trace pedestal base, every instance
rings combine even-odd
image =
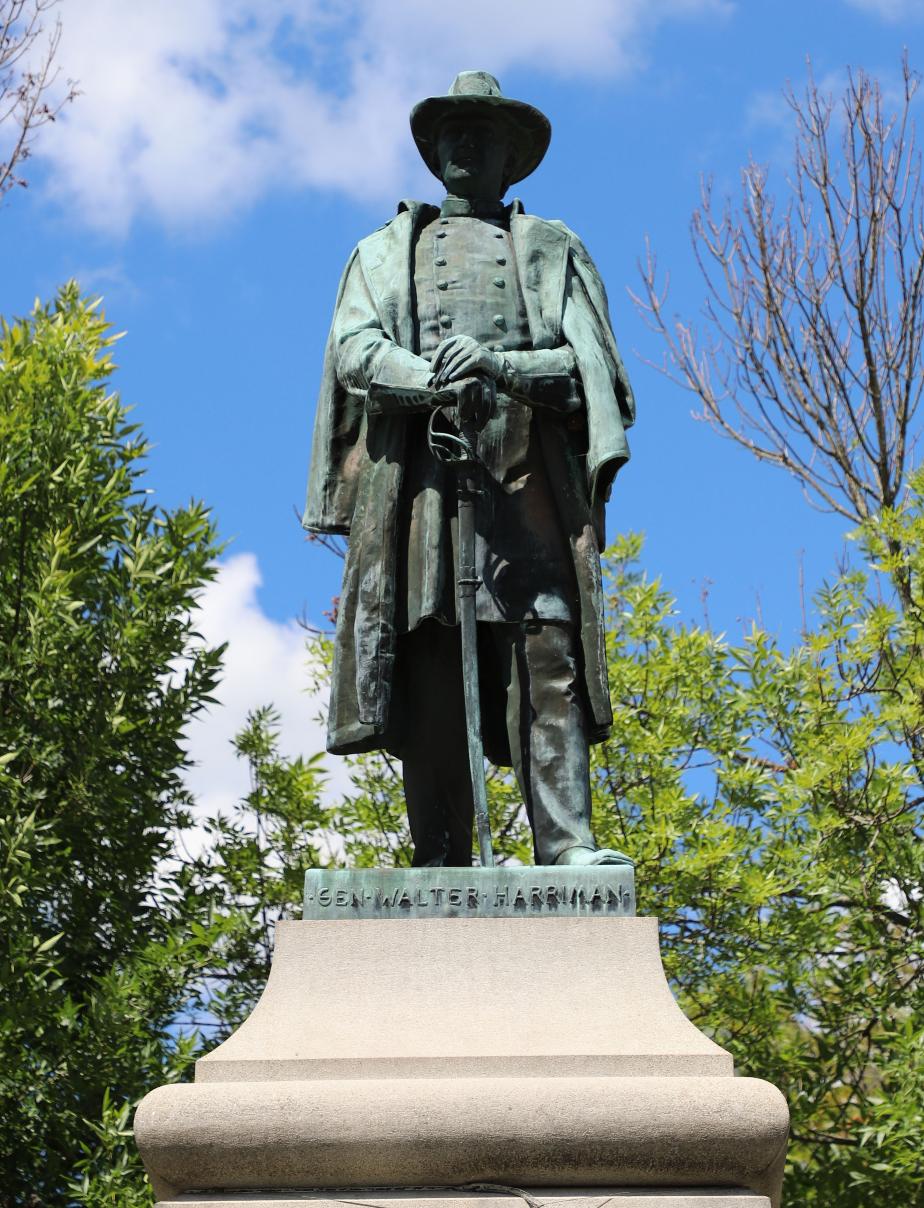
[[[265,1193],[257,1192],[194,1194],[158,1202],[157,1208],[306,1208],[307,1204],[314,1208],[771,1208],[767,1197],[742,1189],[670,1188],[651,1190],[633,1188],[559,1189],[533,1188],[524,1190],[523,1198],[487,1193],[473,1194],[459,1191],[421,1192],[346,1192],[340,1197],[325,1193],[295,1192]]]
[[[136,1113],[135,1136],[158,1196],[168,1204],[197,1189],[273,1190],[278,1198],[216,1198],[211,1203],[287,1204],[285,1191],[331,1188],[330,1202],[356,1202],[341,1189],[404,1188],[419,1206],[416,1190],[490,1183],[517,1188],[613,1188],[644,1203],[713,1204],[691,1188],[747,1188],[750,1208],[778,1202],[788,1125],[788,1111],[780,1093],[765,1081],[733,1077],[731,1057],[691,1025],[677,1007],[662,972],[654,918],[590,917],[379,919],[280,923],[274,963],[266,991],[249,1019],[227,1041],[197,1063],[196,1083],[160,1087],[144,1100]],[[590,1208],[573,1190],[554,1193],[574,1208]],[[505,1195],[493,1208],[517,1208],[514,1198]],[[210,1203],[200,1196],[179,1203]],[[592,1192],[594,1205],[607,1193]]]

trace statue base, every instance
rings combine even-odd
[[[671,995],[661,966],[656,919],[597,913],[539,914],[516,917],[356,917],[280,922],[272,971],[263,997],[238,1031],[197,1063],[195,1083],[164,1086],[147,1095],[136,1113],[135,1136],[162,1208],[313,1204],[321,1208],[360,1203],[378,1208],[516,1208],[516,1199],[493,1188],[532,1189],[520,1198],[551,1208],[595,1208],[610,1196],[612,1208],[762,1208],[778,1204],[788,1125],[787,1107],[778,1090],[761,1080],[734,1077],[731,1057],[687,1020]]]
[[[223,1193],[182,1195],[178,1198],[159,1202],[158,1208],[304,1208],[309,1204],[314,1208],[771,1208],[767,1197],[740,1189],[709,1189],[681,1188],[654,1190],[634,1188],[593,1188],[579,1189],[533,1188],[516,1190],[521,1194],[514,1196],[493,1192],[476,1193],[450,1190],[412,1192],[344,1191],[338,1196],[331,1192],[303,1193]]]
[[[304,877],[303,918],[329,920],[427,918],[516,918],[594,916],[635,916],[634,868],[629,865],[582,867],[428,867],[397,870],[389,869],[309,870]]]

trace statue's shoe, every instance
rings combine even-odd
[[[594,849],[582,847],[573,847],[567,849],[559,855],[555,861],[555,866],[614,866],[618,865],[634,867],[634,861],[626,855],[614,849]]]

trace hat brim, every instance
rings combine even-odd
[[[417,104],[410,114],[411,130],[419,151],[427,166],[438,179],[442,179],[438,159],[436,141],[440,123],[448,117],[469,113],[492,117],[508,125],[513,133],[512,146],[513,157],[506,185],[512,185],[532,173],[543,159],[551,140],[551,124],[543,113],[529,104],[504,97],[473,95],[466,95],[429,97]]]

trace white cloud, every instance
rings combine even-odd
[[[117,260],[102,264],[87,263],[79,266],[72,271],[71,276],[80,282],[82,289],[88,293],[104,295],[107,308],[112,306],[114,300],[129,302],[137,302],[142,298],[142,292],[136,283],[128,274],[123,263]]]
[[[322,702],[308,691],[310,680],[304,630],[293,620],[278,622],[262,611],[257,594],[262,580],[255,555],[243,552],[222,562],[217,578],[204,589],[195,625],[209,647],[228,642],[221,682],[215,694],[219,702],[192,722],[187,733],[187,747],[196,764],[185,777],[197,800],[197,814],[204,818],[221,811],[227,813],[249,790],[247,766],[233,751],[232,740],[241,729],[249,710],[272,703],[281,715],[280,748],[286,756],[312,755],[325,749],[324,729],[317,719]],[[331,778],[327,791],[337,791],[348,784],[340,760],[330,757]]]
[[[846,0],[850,6],[889,22],[897,22],[901,20],[919,18],[924,16],[924,0]]]
[[[410,106],[422,96],[443,91],[457,70],[481,66],[499,75],[518,67],[566,76],[623,76],[639,66],[651,31],[666,20],[730,11],[730,0],[573,0],[564,20],[560,0],[470,0],[451,9],[428,0],[353,0],[333,6],[318,0],[81,0],[65,0],[60,61],[65,74],[78,80],[83,94],[37,148],[50,166],[51,187],[76,218],[96,227],[124,232],[139,214],[200,233],[271,190],[316,187],[362,198],[392,198],[424,179],[406,127]]]

